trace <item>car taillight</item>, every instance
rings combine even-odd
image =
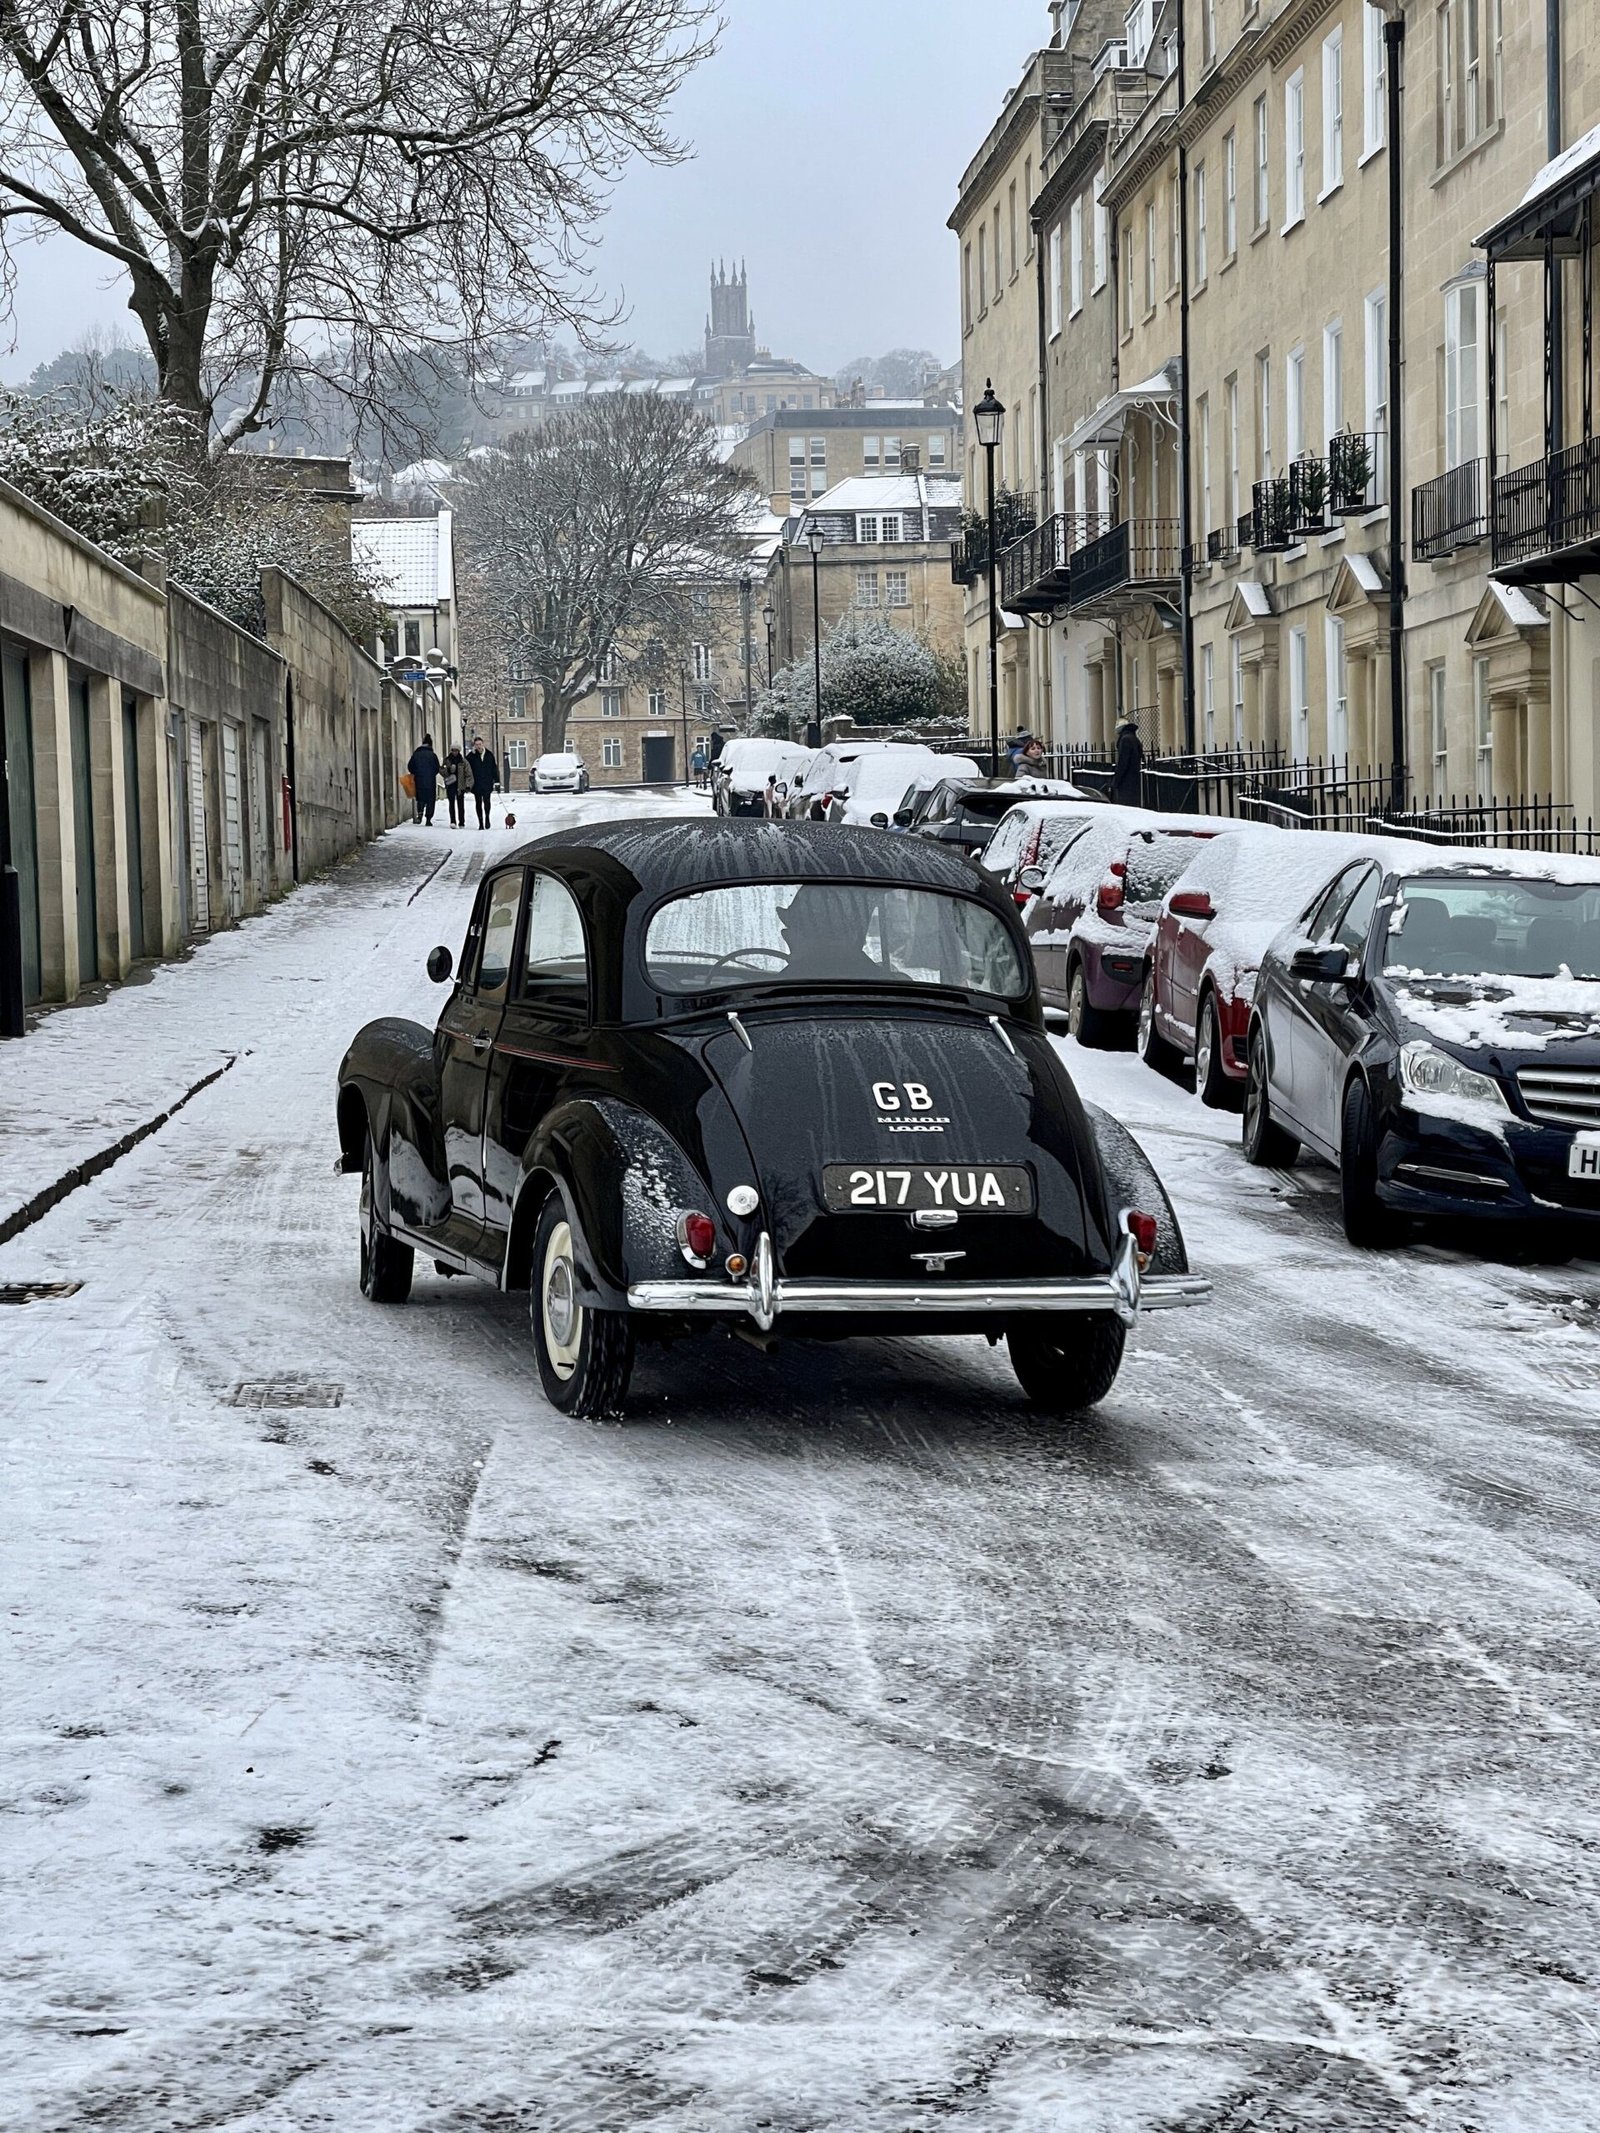
[[[1036,863],[1042,837],[1042,822],[1037,825],[1026,845],[1019,866],[1031,865]]]
[[[1013,901],[1020,908],[1025,908],[1031,900],[1031,892],[1020,887],[1013,890]]]
[[[1124,890],[1122,881],[1108,876],[1099,886],[1096,897],[1097,908],[1103,913],[1111,912],[1120,908],[1124,902]]]
[[[716,1233],[714,1221],[703,1212],[692,1211],[680,1214],[677,1224],[677,1235],[680,1248],[686,1258],[696,1265],[704,1265],[715,1247]]]
[[[1148,1265],[1155,1252],[1158,1229],[1157,1219],[1153,1214],[1137,1211],[1129,1211],[1126,1218],[1128,1232],[1132,1237],[1139,1257],[1142,1271]]]

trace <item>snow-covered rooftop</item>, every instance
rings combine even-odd
[[[849,477],[810,502],[807,514],[919,511],[925,501],[930,510],[959,509],[961,501],[961,485],[958,479],[936,476],[896,475],[866,475]]]
[[[397,608],[431,608],[454,598],[451,512],[443,509],[433,517],[354,520],[351,527],[352,551],[357,561],[369,565],[384,584],[388,605]]]

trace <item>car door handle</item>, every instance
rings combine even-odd
[[[482,1053],[492,1049],[494,1041],[492,1037],[479,1033],[473,1035],[470,1040],[471,1049],[476,1053]]]

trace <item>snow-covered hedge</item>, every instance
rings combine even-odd
[[[857,727],[960,736],[967,728],[964,677],[960,660],[941,655],[923,638],[880,617],[850,613],[824,638],[822,650],[823,719],[849,718]],[[758,699],[753,724],[758,732],[785,738],[802,731],[815,710],[815,666],[809,654],[776,673],[771,690]]]

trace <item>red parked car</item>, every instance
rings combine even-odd
[[[1200,850],[1163,899],[1144,976],[1139,1019],[1139,1050],[1147,1063],[1165,1071],[1193,1061],[1197,1094],[1212,1108],[1239,1109],[1247,1072],[1247,1038],[1256,971],[1271,941],[1296,917],[1316,890],[1368,847],[1359,837],[1279,830],[1254,826],[1215,837]]]

